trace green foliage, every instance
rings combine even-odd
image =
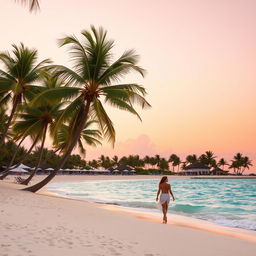
[[[7,165],[11,160],[13,153],[17,150],[17,146],[13,141],[9,141],[3,145],[0,149],[0,168]],[[20,147],[16,157],[15,162],[14,164],[20,162],[20,161],[24,156],[26,152],[26,150],[24,147]]]

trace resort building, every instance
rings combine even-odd
[[[185,175],[210,175],[211,173],[210,168],[207,166],[201,163],[197,162],[192,164],[191,164],[183,168],[182,174]]]
[[[228,175],[228,173],[229,171],[224,170],[218,167],[214,168],[212,171],[211,169],[211,174],[214,175]]]

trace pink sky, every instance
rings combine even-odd
[[[12,43],[24,42],[28,46],[35,47],[39,50],[41,58],[51,57],[57,63],[68,65],[68,57],[64,49],[59,49],[56,44],[56,39],[66,34],[78,34],[82,29],[89,28],[90,24],[101,25],[109,31],[109,37],[115,39],[117,56],[126,49],[135,48],[141,56],[141,65],[148,71],[145,79],[130,74],[125,80],[142,84],[148,89],[148,100],[152,105],[152,109],[141,112],[142,123],[132,115],[106,107],[115,124],[117,135],[117,142],[114,151],[109,144],[95,150],[88,148],[87,153],[88,158],[98,157],[102,153],[111,155],[138,154],[142,155],[158,153],[166,156],[174,152],[183,156],[190,153],[202,153],[206,150],[212,150],[217,155],[230,159],[236,152],[241,152],[256,160],[255,134],[256,128],[256,25],[256,0],[210,0],[198,1],[194,0],[124,1],[111,0],[107,1],[97,0],[92,1],[42,0],[40,13],[30,15],[27,10],[13,1],[0,0],[1,12],[0,20],[1,36],[0,50],[9,50]]]

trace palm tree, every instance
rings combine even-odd
[[[218,162],[217,166],[218,164],[218,166],[222,166],[223,171],[226,165],[227,167],[228,165],[228,164],[224,158],[221,158]]]
[[[244,158],[243,156],[241,167],[242,165],[243,169],[241,173],[241,174],[246,170],[244,169],[249,169],[251,165],[252,166],[253,166],[252,163],[252,162],[246,155]]]
[[[192,155],[188,155],[186,158],[186,162],[187,164],[191,164],[197,162],[198,160],[197,156],[194,154]]]
[[[172,154],[169,158],[168,162],[172,163],[173,171],[174,173],[174,167],[178,165],[178,161],[179,163],[180,161],[179,157],[175,154]]]
[[[216,156],[213,155],[215,154],[211,151],[206,151],[204,155],[203,153],[199,158],[199,161],[204,164],[208,166],[209,167],[215,167],[217,166],[216,159],[215,161]]]
[[[7,168],[4,173],[0,177],[0,179],[4,179],[6,177],[10,174],[10,169],[16,168],[22,162],[19,162],[11,168],[14,162],[15,158],[22,143],[29,135],[33,142],[30,148],[24,156],[22,161],[25,161],[30,154],[40,138],[42,137],[44,132],[45,126],[52,125],[54,120],[59,114],[62,103],[58,103],[55,99],[50,102],[46,99],[41,106],[35,107],[27,105],[20,107],[21,113],[17,115],[18,120],[13,127],[13,131],[15,135],[15,139],[20,141],[16,150],[13,155],[11,160]],[[41,74],[42,78],[42,86],[40,87],[40,91],[46,90],[50,88],[56,88],[60,87],[64,84],[58,77],[54,77],[49,73],[44,72]],[[39,156],[40,162],[43,158]],[[43,142],[46,138],[42,138]],[[43,148],[40,149],[43,150]]]
[[[59,104],[52,106],[46,104],[42,106],[38,107],[34,107],[27,105],[23,107],[23,113],[19,114],[19,121],[16,122],[12,130],[16,133],[23,134],[21,141],[22,142],[26,136],[30,136],[33,138],[34,142],[31,147],[26,156],[30,153],[32,149],[36,144],[39,139],[42,140],[40,149],[40,153],[43,149],[47,132],[49,125],[52,125],[57,116],[59,115],[61,104]],[[38,165],[32,173],[36,172],[41,162],[42,158],[42,153],[41,153],[38,161]],[[34,175],[29,179],[28,183]],[[26,182],[22,183],[26,185]]]
[[[119,159],[118,156],[114,155],[116,156],[113,156],[112,161],[112,166],[113,166],[117,167],[119,163]]]
[[[169,170],[169,166],[168,161],[164,158],[160,158],[160,160],[158,164],[159,169],[163,170],[167,170],[165,171]]]
[[[150,106],[144,97],[146,93],[145,89],[141,86],[136,84],[112,84],[131,71],[135,71],[143,75],[145,71],[137,65],[138,57],[133,50],[127,51],[117,60],[111,63],[112,56],[111,51],[115,42],[106,39],[107,32],[101,28],[97,30],[91,25],[91,32],[86,30],[82,31],[83,40],[81,43],[75,36],[68,36],[60,40],[60,46],[68,45],[71,46],[70,51],[74,65],[73,70],[63,66],[53,66],[54,70],[71,85],[64,88],[51,89],[38,95],[31,103],[36,106],[45,97],[49,99],[58,98],[64,100],[70,99],[72,101],[65,109],[56,123],[55,130],[58,130],[62,123],[69,121],[70,130],[72,137],[66,151],[63,155],[58,165],[52,173],[39,183],[25,190],[35,192],[48,183],[65,163],[78,141],[85,124],[89,117],[98,122],[101,131],[104,137],[114,145],[115,139],[115,131],[111,120],[105,110],[101,100],[103,98],[105,102],[115,107],[132,113],[140,118],[133,106],[134,102],[138,104],[143,108]]]
[[[174,162],[173,163],[174,166],[178,166],[178,173],[180,169],[180,165],[182,162],[180,158],[180,157],[177,156]]]
[[[244,157],[241,153],[237,153],[234,157],[232,161],[231,159],[231,164],[229,168],[231,169],[232,168],[234,169],[234,173],[236,173],[238,175],[242,175],[245,170],[245,169],[249,169],[252,164],[250,159],[246,156]]]
[[[5,68],[0,70],[0,93],[2,101],[6,104],[11,101],[11,110],[10,115],[1,136],[0,141],[0,147],[3,145],[12,121],[14,116],[18,109],[21,104],[32,98],[34,94],[40,91],[40,87],[33,84],[40,79],[40,73],[46,64],[50,63],[50,59],[46,59],[36,65],[38,55],[37,50],[27,48],[21,42],[20,46],[13,45],[13,58],[9,52],[4,52],[0,53],[0,60],[3,64]]]
[[[98,168],[99,166],[99,162],[96,160],[91,160],[93,161],[89,161],[89,163],[88,163],[90,167],[94,168]]]
[[[16,129],[20,129],[20,127],[25,126],[30,124],[33,126],[34,130],[33,132],[38,135],[40,134],[41,144],[40,149],[40,153],[38,162],[35,168],[31,174],[22,184],[27,185],[35,174],[41,163],[42,159],[44,146],[47,133],[47,130],[49,126],[53,125],[54,121],[58,116],[60,112],[60,107],[63,105],[60,103],[56,105],[50,105],[46,103],[45,105],[39,107],[27,106],[26,105],[25,110],[23,114],[20,114],[20,119],[22,120],[18,122],[14,128],[14,131],[16,127]]]

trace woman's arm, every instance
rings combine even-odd
[[[170,187],[169,186],[169,191],[173,199],[174,202],[175,199],[171,189],[171,185],[169,185]]]
[[[160,186],[159,186],[157,194],[156,201],[158,201],[158,199],[160,192]]]

